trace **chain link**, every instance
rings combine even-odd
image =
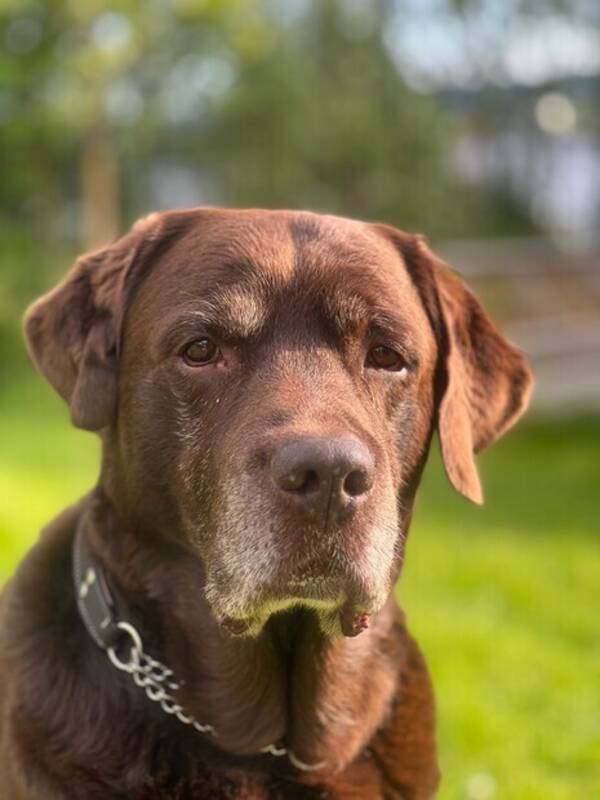
[[[192,714],[186,714],[183,708],[177,701],[171,692],[175,692],[180,689],[181,684],[175,680],[173,671],[161,662],[153,658],[144,651],[141,639],[136,629],[127,622],[119,622],[118,627],[130,637],[129,659],[125,661],[121,659],[114,647],[108,648],[108,655],[112,664],[118,669],[130,675],[137,686],[143,689],[150,700],[159,704],[166,714],[173,715],[182,723],[193,727],[201,733],[215,735],[215,729],[210,725],[201,723]]]

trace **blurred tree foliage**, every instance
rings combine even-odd
[[[384,43],[390,16],[403,0],[201,0],[118,0],[110,4],[97,0],[0,0],[0,131],[1,217],[0,358],[9,358],[18,339],[16,321],[26,300],[50,284],[76,250],[96,246],[111,239],[134,217],[162,204],[161,184],[168,185],[168,205],[178,205],[177,182],[184,175],[198,186],[193,202],[313,208],[384,220],[436,236],[525,230],[532,224],[508,197],[491,188],[483,190],[462,186],[452,171],[451,159],[459,122],[442,107],[437,96],[418,94],[408,87]],[[447,0],[457,14],[466,14],[473,2]],[[189,188],[180,194],[187,205]]]

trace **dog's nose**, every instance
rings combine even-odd
[[[366,447],[353,438],[328,438],[303,436],[286,441],[274,453],[271,463],[271,473],[275,484],[311,516],[321,512],[335,517],[342,511],[353,510],[373,486],[374,466],[372,457]]]

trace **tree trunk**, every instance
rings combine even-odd
[[[99,126],[88,131],[84,138],[81,155],[79,179],[80,183],[81,220],[80,225],[81,239],[84,250],[92,250],[109,243],[118,235],[120,227],[120,208],[118,162],[110,132],[106,127]]]

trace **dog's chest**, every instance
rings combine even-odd
[[[278,777],[232,771],[225,773],[208,773],[192,780],[173,781],[169,778],[161,779],[152,779],[146,788],[129,800],[209,800],[272,800],[329,800],[330,794],[322,788],[306,786]]]

